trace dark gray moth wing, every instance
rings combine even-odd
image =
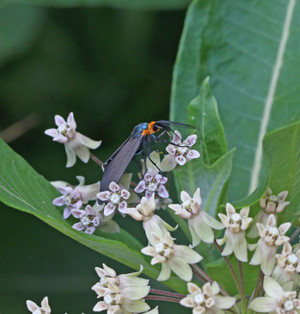
[[[103,165],[104,171],[100,186],[100,191],[104,191],[108,190],[109,184],[113,181],[117,183],[120,179],[124,173],[128,165],[136,153],[141,144],[143,139],[139,138],[129,137],[113,154]]]

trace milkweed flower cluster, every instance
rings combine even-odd
[[[157,281],[165,281],[171,278],[172,273],[187,283],[188,295],[165,292],[164,297],[191,309],[195,313],[224,313],[234,307],[237,312],[241,311],[245,313],[246,309],[267,313],[300,313],[300,307],[295,290],[299,282],[300,262],[300,247],[293,248],[289,242],[290,237],[286,235],[292,224],[288,222],[283,223],[277,227],[277,218],[290,202],[286,200],[288,191],[279,192],[276,196],[269,187],[258,203],[262,209],[255,218],[249,207],[236,208],[230,203],[226,203],[226,214],[217,211],[213,218],[207,211],[209,201],[200,193],[200,187],[196,186],[193,191],[181,191],[180,196],[181,201],[178,205],[170,199],[168,190],[169,178],[165,173],[179,168],[192,160],[200,157],[200,153],[192,148],[197,139],[196,135],[188,136],[184,141],[179,131],[174,131],[172,141],[166,148],[167,154],[161,159],[161,154],[156,151],[151,153],[142,163],[142,172],[139,176],[140,180],[137,184],[131,182],[132,174],[124,174],[119,182],[111,182],[107,191],[99,191],[101,183],[84,185],[84,178],[79,176],[79,186],[73,186],[65,182],[57,181],[52,183],[62,195],[53,200],[53,204],[64,208],[63,218],[78,221],[71,226],[76,230],[91,234],[99,228],[107,232],[119,232],[119,226],[111,219],[117,214],[121,214],[124,218],[128,216],[141,223],[145,234],[145,246],[140,252],[151,257],[151,265],[161,264]],[[92,287],[101,300],[93,307],[95,312],[106,311],[110,314],[117,313],[139,313],[158,314],[158,308],[150,309],[146,299],[158,299],[155,289],[150,289],[149,280],[138,277],[142,271],[124,275],[117,275],[113,269],[103,264],[103,268],[96,267],[96,271],[101,280]],[[228,265],[240,295],[230,296],[224,288],[228,283],[217,282],[196,264],[203,261],[201,241],[210,245],[209,251],[217,248]],[[81,137],[77,131],[72,112],[66,122],[59,116],[54,117],[58,128],[45,131],[55,140],[65,144],[69,164],[74,163],[74,158],[69,162],[70,150],[80,157],[83,151],[88,152],[88,145],[80,148],[80,154],[76,145]],[[177,223],[182,226],[186,222],[186,231],[190,233],[192,243],[179,244],[172,233],[176,231],[178,226],[173,227],[158,215],[158,209],[168,207],[177,217],[186,220]],[[261,270],[256,287],[248,301],[245,292],[242,263],[248,262],[248,250],[254,251],[249,264],[259,266]],[[240,281],[238,281],[234,268],[229,261],[236,258],[239,269]],[[255,243],[249,244],[246,238],[258,238]],[[31,309],[42,310],[36,304],[30,303]],[[264,297],[259,286],[262,282],[265,293]],[[197,278],[204,282],[201,286],[196,282]],[[42,307],[47,305],[43,299]],[[232,259],[227,259],[232,254]]]

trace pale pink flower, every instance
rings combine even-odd
[[[257,244],[249,245],[249,247],[251,250],[255,249],[255,251],[250,262],[251,265],[261,265],[261,269],[265,275],[271,275],[275,265],[276,259],[276,250],[278,246],[280,246],[286,242],[289,241],[289,237],[285,236],[285,234],[290,227],[292,223],[287,223],[281,224],[277,229],[276,224],[276,219],[274,215],[270,214],[267,220],[266,226],[265,226],[257,222],[257,226],[259,233],[260,238]]]
[[[89,161],[90,155],[89,149],[96,149],[101,145],[101,141],[94,141],[87,137],[76,131],[76,124],[73,113],[71,112],[68,117],[66,122],[60,115],[55,115],[55,123],[58,127],[57,129],[53,128],[45,130],[45,134],[53,137],[53,141],[56,141],[64,144],[67,156],[67,163],[66,167],[72,167],[76,162],[76,156],[84,162],[86,163]]]
[[[271,277],[265,276],[263,286],[265,293],[265,297],[261,297],[255,298],[250,304],[248,308],[256,312],[262,313],[295,314],[300,313],[300,301],[297,297],[296,291],[286,291],[273,279]]]
[[[197,135],[194,134],[189,136],[182,142],[182,136],[179,131],[175,130],[173,136],[172,143],[167,146],[166,151],[169,153],[164,158],[162,162],[162,167],[163,171],[170,171],[174,169],[178,165],[183,166],[187,162],[193,159],[201,157],[198,151],[189,149],[197,142]]]
[[[40,307],[34,302],[30,300],[27,300],[26,303],[28,309],[31,313],[38,314],[49,314],[51,313],[51,309],[48,302],[48,297],[44,297],[41,303],[41,307]]]
[[[175,229],[168,224],[157,215],[155,214],[156,206],[155,197],[153,193],[149,201],[146,197],[142,197],[140,204],[135,207],[137,208],[128,208],[126,213],[134,219],[138,221],[143,221],[143,227],[145,231],[148,240],[152,245],[154,242],[154,238],[153,240],[152,232],[162,237],[169,231],[174,231]]]
[[[162,268],[159,277],[156,279],[159,281],[163,281],[169,279],[171,274],[171,270],[180,278],[186,281],[190,281],[192,278],[192,272],[191,268],[189,264],[197,263],[201,261],[202,257],[196,252],[191,248],[183,245],[178,245],[174,244],[174,240],[170,235],[170,233],[167,233],[162,237],[154,233],[153,232],[152,237],[154,243],[142,249],[142,253],[149,256],[152,256],[151,265],[162,263]]]
[[[289,242],[284,242],[281,254],[276,254],[277,263],[274,270],[272,274],[272,278],[274,278],[279,284],[283,285],[291,281],[293,286],[296,286],[298,280],[298,275],[300,272],[300,249],[296,250],[293,254],[292,247]]]
[[[97,198],[107,203],[104,208],[104,215],[107,216],[111,215],[115,212],[116,208],[121,214],[125,214],[127,210],[127,200],[128,200],[130,196],[130,192],[126,189],[125,188],[121,188],[117,183],[113,182],[111,182],[109,186],[109,191],[104,191],[97,194]]]
[[[203,210],[201,210],[201,204],[202,202],[200,194],[200,188],[197,188],[192,199],[187,192],[183,191],[181,193],[181,199],[183,203],[181,205],[177,204],[170,204],[169,207],[176,212],[175,214],[185,219],[188,219],[189,229],[191,233],[193,242],[192,245],[194,247],[198,245],[201,240],[207,243],[212,243],[214,240],[214,234],[212,228],[215,229],[220,230],[224,228],[222,224],[215,219],[209,215]]]
[[[79,185],[75,187],[66,182],[60,181],[54,181],[50,183],[56,187],[59,192],[63,195],[54,199],[52,203],[56,206],[62,206],[66,205],[63,214],[64,219],[67,219],[71,214],[73,209],[79,209],[90,201],[92,200],[96,200],[96,196],[100,188],[100,181],[94,184],[88,185],[84,185],[85,181],[84,177],[80,176],[76,176],[79,182]]]
[[[98,226],[100,225],[102,216],[101,218],[101,214],[89,205],[85,206],[85,210],[75,209],[72,210],[72,215],[76,218],[80,219],[80,222],[76,223],[72,226],[72,228],[79,231],[83,231],[88,234],[93,234]]]
[[[226,243],[222,253],[223,256],[228,256],[234,252],[238,260],[245,262],[248,260],[247,255],[247,242],[245,236],[245,231],[249,226],[252,220],[253,219],[248,217],[249,213],[249,207],[242,208],[238,214],[234,207],[230,203],[226,203],[226,210],[227,216],[223,214],[219,213],[218,215],[220,218],[222,223],[226,229],[223,239],[218,239],[217,241],[219,245]]]
[[[236,300],[234,297],[222,296],[219,294],[220,288],[217,282],[213,282],[212,284],[208,282],[203,285],[202,289],[197,285],[193,283],[189,282],[187,286],[189,293],[187,296],[180,301],[180,305],[193,309],[194,314],[198,313],[217,314],[226,313],[221,309],[229,309],[235,304]]]
[[[119,313],[141,313],[149,310],[150,308],[148,304],[144,300],[150,290],[150,286],[148,286],[149,280],[138,277],[142,271],[142,265],[139,272],[127,274],[117,275],[114,270],[103,264],[103,269],[98,267],[95,269],[100,278],[100,282],[96,283],[92,288],[97,294],[99,299],[103,297],[103,301],[99,301],[94,307],[92,311],[97,312],[106,311],[110,314]]]
[[[137,193],[144,193],[148,200],[150,199],[151,195],[156,193],[159,197],[164,198],[168,198],[169,194],[164,185],[165,185],[168,179],[159,173],[159,168],[163,171],[160,166],[160,155],[156,152],[152,152],[149,157],[146,161],[146,168],[147,172],[145,173],[145,165],[143,162],[143,172],[144,174],[142,179],[135,188],[134,191]]]
[[[277,213],[281,213],[290,202],[286,202],[285,200],[288,194],[288,191],[284,191],[280,192],[277,196],[272,194],[272,190],[268,187],[268,188],[264,196],[260,199],[259,203],[262,209],[258,214],[256,219],[256,223],[260,223],[264,225],[266,225],[267,219],[270,214],[274,214],[276,219],[277,217]],[[250,238],[255,238],[259,236],[258,231],[256,224],[254,224],[247,235]]]

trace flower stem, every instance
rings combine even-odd
[[[97,158],[94,154],[90,153],[90,157],[95,163],[101,167],[102,167],[103,163],[100,159]]]
[[[156,294],[160,295],[169,296],[182,299],[183,297],[184,299],[185,295],[172,292],[168,291],[166,291],[155,289],[150,289],[150,293]]]
[[[214,280],[199,267],[195,264],[191,264],[191,265],[193,268],[193,273],[203,281],[206,282],[210,282],[211,284]]]
[[[214,281],[208,274],[195,264],[190,265],[193,267],[193,273],[197,276],[204,281],[208,282],[213,283]],[[226,290],[221,287],[220,286],[220,291],[221,291],[223,295],[230,296],[229,294]]]
[[[241,261],[238,260],[239,273],[240,279],[241,298],[241,302],[243,314],[244,313],[246,312],[246,305],[245,292],[244,279],[242,265]]]
[[[259,273],[255,288],[252,293],[248,304],[250,304],[252,301],[257,295],[260,289],[262,281],[263,281],[264,274],[263,273],[261,269]]]
[[[181,300],[177,298],[173,298],[164,296],[151,295],[149,295],[145,297],[146,300],[150,300],[163,301],[177,303],[181,302],[179,301]]]
[[[242,290],[239,282],[235,272],[228,258],[227,257],[222,255],[230,271],[235,283],[241,297],[242,297]],[[214,243],[221,254],[222,254],[222,250],[223,251],[221,247],[217,242],[215,238],[214,241]],[[245,313],[244,311],[241,313]]]

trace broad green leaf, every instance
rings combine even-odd
[[[227,153],[227,145],[223,127],[219,117],[217,103],[210,89],[209,82],[209,78],[206,78],[201,87],[200,91],[200,95],[193,100],[191,102],[188,106],[188,122],[198,128],[199,132],[199,138],[201,157],[206,165],[211,165],[221,157]]]
[[[289,125],[280,129],[274,131],[266,135],[263,141],[263,149],[267,164],[269,176],[269,185],[275,195],[284,190],[289,192],[287,199],[290,203],[286,208],[283,213],[279,214],[282,221],[289,221],[293,222],[300,211],[300,121]]]
[[[211,166],[206,166],[201,160],[201,158],[193,160],[179,170],[176,171],[175,178],[175,182],[177,187],[177,191],[187,191],[192,196],[197,188],[200,186],[202,202],[202,209],[208,212],[211,216],[215,216],[216,210],[219,204],[219,199],[222,193],[222,191],[231,173],[233,157],[235,149],[233,149],[223,156]]]
[[[131,235],[122,229],[120,234],[107,234],[100,232],[96,235],[89,235],[72,229],[70,224],[63,219],[61,211],[52,205],[52,201],[57,195],[57,191],[47,180],[37,173],[34,170],[25,160],[13,151],[13,150],[0,139],[0,201],[9,206],[33,215],[37,217],[61,232],[86,246],[91,248],[100,253],[110,257],[126,265],[135,269],[139,269],[141,264],[144,266],[144,273],[150,277],[157,279],[159,272],[157,268],[150,266],[149,259],[139,252],[143,245]],[[179,292],[185,292],[186,288],[186,284],[175,276],[164,283]]]
[[[29,49],[39,33],[40,28],[43,22],[44,14],[44,10],[41,8],[24,5],[9,5],[4,7],[0,7],[0,66],[14,57],[21,55]]]
[[[105,6],[123,9],[161,10],[178,9],[186,7],[190,2],[190,0],[166,0],[162,1],[158,0],[11,0],[8,2],[23,3],[41,6],[58,7],[74,7],[78,6],[83,7],[83,6],[90,7],[101,6]]]
[[[188,103],[199,94],[200,85],[206,76],[210,76],[212,90],[218,102],[220,116],[223,123],[229,148],[237,147],[232,176],[229,183],[229,199],[241,199],[253,191],[259,184],[261,178],[265,173],[265,167],[261,171],[262,159],[262,139],[266,133],[288,123],[299,111],[300,90],[298,86],[298,78],[300,74],[298,59],[300,43],[299,28],[300,3],[294,0],[280,1],[231,0],[223,1],[214,0],[210,1],[194,0],[190,6],[187,13],[183,32],[173,74],[170,120],[186,122],[188,116],[187,109]]]

